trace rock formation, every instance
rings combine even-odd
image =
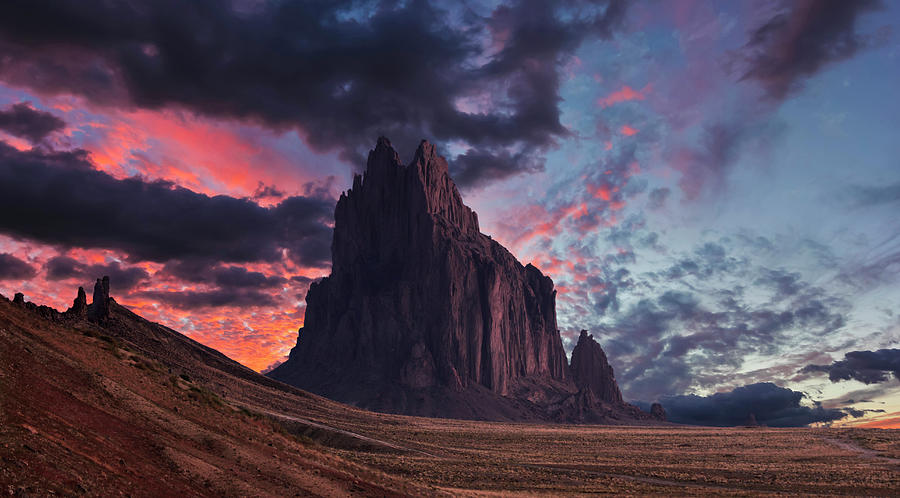
[[[571,369],[574,382],[579,389],[590,389],[597,398],[608,403],[615,404],[623,403],[622,396],[615,379],[613,369],[609,364],[606,356],[601,347],[586,330],[582,330],[577,343],[572,352],[571,361]]]
[[[104,320],[109,317],[110,311],[109,303],[110,299],[109,295],[110,287],[108,276],[104,276],[102,279],[98,278],[95,284],[93,294],[93,300],[89,310],[89,317],[96,321]]]
[[[79,287],[77,295],[74,301],[72,306],[65,312],[72,316],[82,316],[86,315],[88,307],[86,297],[85,291],[83,287]]]
[[[666,421],[667,417],[666,412],[663,406],[659,403],[654,403],[651,405],[650,412],[651,416],[656,419],[662,421]]]
[[[20,292],[14,294],[14,296],[13,303],[19,305],[24,305],[25,303],[24,298],[24,294]]]
[[[505,419],[570,419],[569,412],[597,412],[603,403],[624,406],[605,356],[593,339],[580,361],[579,379],[596,393],[575,399],[578,394],[557,327],[554,283],[533,265],[522,266],[506,248],[480,232],[477,215],[463,203],[444,160],[426,140],[421,143],[411,163],[404,165],[388,140],[382,137],[369,155],[365,174],[354,176],[352,188],[340,196],[335,212],[331,275],[309,287],[304,325],[287,361],[267,375],[326,397],[371,409],[420,415]]]

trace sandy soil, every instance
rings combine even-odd
[[[167,329],[119,315],[117,325],[106,329],[85,323],[53,323],[0,298],[0,495],[284,496],[573,495],[589,493],[683,495],[819,494],[832,495],[900,495],[900,431],[869,429],[804,429],[584,426],[491,423],[406,417],[360,411],[265,379]]]

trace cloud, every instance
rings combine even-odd
[[[708,396],[686,395],[663,397],[660,401],[666,411],[668,420],[678,423],[694,425],[719,426],[735,426],[747,424],[752,414],[759,424],[775,427],[795,427],[804,426],[814,423],[827,423],[842,419],[850,415],[859,416],[840,409],[827,409],[816,403],[812,407],[801,405],[804,393],[780,387],[772,383],[766,382],[739,387],[729,392],[718,393]]]
[[[26,139],[33,143],[39,143],[50,134],[65,128],[66,122],[50,113],[34,109],[27,103],[17,103],[4,110],[0,110],[0,130],[17,137]]]
[[[272,207],[265,208],[249,200],[220,195],[211,197],[160,181],[148,182],[136,177],[122,180],[93,169],[86,152],[19,151],[0,142],[0,232],[63,247],[107,248],[124,251],[130,260],[166,261],[183,258],[201,258],[213,261],[252,262],[282,260],[282,250],[296,263],[306,266],[322,266],[327,264],[330,254],[332,199],[289,197]]]
[[[505,179],[518,174],[539,171],[543,169],[543,163],[535,158],[534,152],[531,148],[515,153],[502,149],[497,150],[471,149],[453,159],[453,177],[455,182],[460,188],[475,187],[492,181]]]
[[[18,258],[11,254],[5,253],[0,253],[0,280],[26,280],[35,276],[38,272],[30,264]]]
[[[0,80],[41,93],[75,93],[97,104],[148,108],[181,107],[206,115],[254,121],[276,129],[299,128],[309,145],[321,150],[339,150],[345,158],[359,165],[372,138],[385,134],[403,148],[413,148],[424,135],[441,144],[460,141],[482,154],[530,146],[529,166],[541,161],[539,153],[569,131],[560,123],[559,99],[560,71],[584,40],[609,38],[623,21],[627,2],[620,0],[597,3],[577,0],[560,4],[535,0],[521,0],[485,13],[467,6],[421,2],[184,2],[165,0],[143,5],[95,0],[37,1],[0,6]],[[486,181],[497,177],[488,169]]]
[[[598,100],[598,105],[602,107],[608,107],[623,102],[635,100],[644,100],[652,85],[648,85],[643,89],[637,91],[626,85],[621,88],[621,89],[611,93],[605,97]]]
[[[663,208],[671,194],[671,190],[665,186],[660,188],[656,188],[650,191],[648,195],[649,199],[649,209],[654,210],[658,210]]]
[[[232,306],[247,307],[270,307],[278,304],[274,296],[254,289],[240,288],[225,288],[202,291],[153,291],[141,293],[144,296],[165,303],[182,310],[189,310],[216,307]]]
[[[845,196],[849,198],[855,207],[869,207],[886,205],[889,206],[900,202],[900,183],[893,183],[893,184],[873,186],[852,186],[846,191]]]
[[[735,108],[727,118],[714,118],[703,125],[699,143],[677,149],[670,156],[672,166],[682,174],[678,184],[687,200],[696,200],[706,190],[715,193],[723,193],[729,175],[741,161],[754,161],[758,167],[765,164],[763,160],[784,135],[785,125],[772,115],[769,107],[756,104],[743,103]],[[739,121],[733,118],[740,115]]]
[[[734,373],[742,370],[748,357],[782,354],[788,349],[815,347],[819,340],[845,327],[849,302],[827,290],[813,285],[794,274],[781,269],[770,269],[744,256],[752,248],[734,248],[732,244],[758,244],[757,239],[723,239],[702,242],[686,253],[655,252],[664,256],[658,270],[640,273],[621,266],[630,262],[605,258],[602,269],[581,283],[575,282],[567,292],[585,291],[597,309],[579,311],[582,317],[592,310],[600,315],[596,323],[587,323],[601,338],[614,364],[623,394],[630,399],[646,399],[727,385],[734,386]],[[628,241],[637,237],[639,226],[613,231],[615,247],[632,246]],[[811,359],[795,359],[799,364],[788,366],[785,375],[790,375]],[[747,376],[745,383],[772,378],[759,373]],[[615,274],[627,275],[621,279],[613,278]]]
[[[92,282],[97,278],[104,276],[110,276],[111,285],[115,291],[127,292],[151,276],[143,268],[123,266],[120,262],[113,262],[105,264],[85,264],[67,256],[55,256],[44,264],[48,280],[60,280],[74,278],[79,278],[86,282]]]
[[[167,263],[163,269],[164,272],[179,279],[195,283],[215,284],[220,287],[231,287],[238,288],[242,287],[271,288],[285,284],[288,280],[279,276],[268,276],[258,271],[250,271],[243,267],[237,266],[228,266],[220,265],[210,268],[206,261],[183,260]]]
[[[829,64],[849,58],[872,43],[870,36],[857,33],[856,22],[860,15],[878,9],[882,2],[875,0],[846,1],[842,0],[799,0],[785,4],[790,7],[780,11],[752,31],[748,43],[736,54],[742,67],[742,80],[753,80],[759,82],[771,98],[780,100],[801,88],[806,79],[814,75]]]
[[[846,353],[844,359],[836,361],[829,365],[808,365],[802,369],[800,373],[827,373],[831,382],[838,382],[842,380],[856,380],[865,384],[875,384],[889,381],[892,374],[895,379],[900,380],[900,349],[881,349],[876,351],[854,351]]]
[[[274,186],[265,185],[261,182],[259,182],[257,189],[253,192],[252,199],[256,201],[267,199],[280,199],[284,197],[285,193]]]

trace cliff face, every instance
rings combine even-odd
[[[309,287],[305,322],[288,360],[268,374],[272,377],[329,398],[376,410],[423,415],[468,418],[549,419],[546,406],[564,406],[563,401],[576,393],[556,321],[554,283],[533,266],[523,266],[501,245],[479,231],[477,215],[463,203],[443,158],[424,140],[407,166],[384,137],[369,154],[365,175],[355,175],[352,188],[340,197],[335,212],[332,274]]]

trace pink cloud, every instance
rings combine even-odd
[[[636,100],[645,100],[647,93],[651,90],[652,86],[649,84],[640,90],[635,90],[625,84],[621,89],[610,94],[605,97],[598,99],[597,104],[603,108],[611,106],[618,103]]]

